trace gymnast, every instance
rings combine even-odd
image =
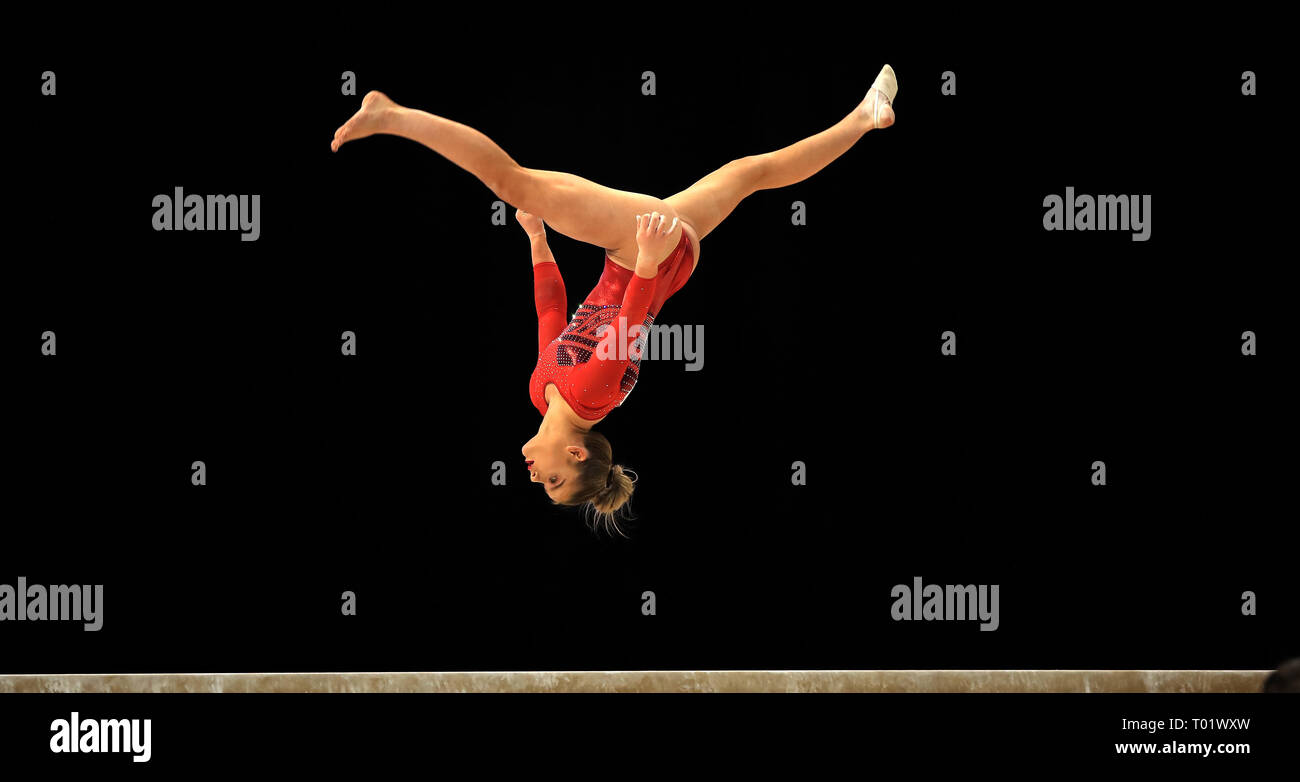
[[[645,339],[664,302],[685,284],[700,260],[700,243],[748,194],[800,183],[846,152],[869,130],[892,126],[897,83],[892,67],[884,66],[860,103],[833,127],[778,150],[735,159],[667,199],[613,189],[569,173],[522,167],[482,132],[443,117],[399,105],[377,90],[364,95],[360,110],[337,129],[330,147],[337,153],[342,144],[376,134],[391,134],[419,142],[474,175],[502,201],[516,208],[516,218],[531,241],[539,356],[530,381],[530,398],[543,417],[537,434],[521,448],[532,481],[540,484],[554,504],[589,506],[595,523],[620,532],[616,517],[631,497],[636,474],[613,462],[609,439],[592,428],[622,403],[637,381]],[[599,281],[569,322],[564,282],[546,241],[545,223],[567,237],[603,248],[606,262]]]

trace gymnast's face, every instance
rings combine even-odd
[[[579,464],[587,458],[587,451],[584,446],[571,442],[564,436],[545,436],[540,433],[524,444],[522,451],[531,481],[541,484],[549,498],[557,502],[566,502],[577,487]]]

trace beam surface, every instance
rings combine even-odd
[[[1215,693],[1258,692],[1269,670],[716,670],[712,671],[550,671],[450,672],[71,674],[48,675],[0,675],[0,693],[172,693],[179,692],[292,693],[315,692],[384,693],[874,693],[910,692],[1029,693]]]

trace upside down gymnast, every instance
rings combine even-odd
[[[620,533],[618,515],[632,495],[635,474],[614,463],[609,439],[592,428],[623,402],[638,380],[644,337],[664,303],[685,284],[700,262],[700,243],[747,195],[804,181],[851,148],[868,131],[893,125],[897,81],[891,66],[884,66],[860,103],[834,126],[779,150],[735,159],[666,199],[606,187],[569,173],[522,167],[484,133],[452,120],[397,104],[381,92],[371,91],[363,99],[360,110],[336,130],[331,148],[375,134],[391,134],[419,142],[474,175],[502,201],[516,208],[516,217],[531,241],[539,356],[529,384],[530,399],[543,417],[537,433],[521,448],[531,477],[557,505],[589,505],[595,522]],[[566,319],[567,299],[563,280],[546,241],[546,223],[565,236],[603,248],[606,254],[602,276],[570,321]]]

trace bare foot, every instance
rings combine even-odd
[[[384,132],[392,111],[399,106],[380,91],[370,91],[364,96],[361,107],[351,118],[336,130],[330,147],[336,153],[342,144],[378,133]]]

